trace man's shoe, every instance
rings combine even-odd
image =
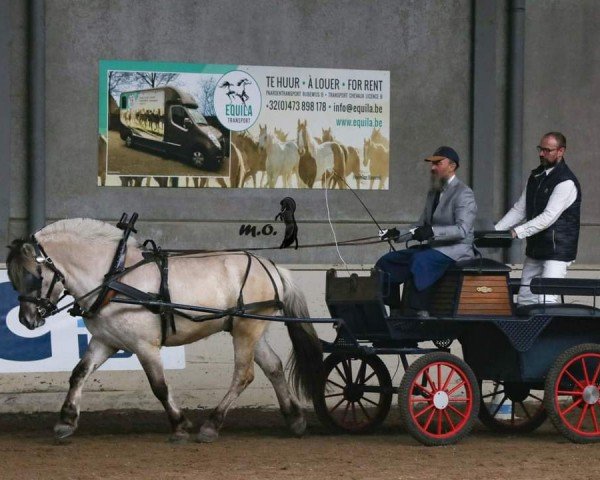
[[[426,310],[420,310],[416,312],[416,316],[419,318],[421,318],[426,319],[431,318],[429,312]]]

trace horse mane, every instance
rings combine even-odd
[[[30,239],[14,239],[11,244],[7,246],[9,253],[6,259],[7,272],[10,280],[16,290],[20,292],[23,282],[23,278],[25,271],[26,258],[22,250],[23,245],[30,243]]]
[[[88,218],[73,218],[69,219],[60,220],[45,227],[36,234],[36,238],[40,240],[62,234],[72,234],[83,240],[106,242],[107,243],[115,243],[121,240],[123,236],[123,231],[112,225],[99,220]],[[131,235],[127,244],[137,244],[137,242]]]

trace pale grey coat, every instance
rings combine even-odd
[[[473,191],[455,176],[442,192],[439,202],[432,219],[431,215],[435,194],[434,190],[428,191],[425,207],[417,226],[431,224],[435,237],[428,243],[432,247],[456,261],[466,260],[474,257],[475,253],[473,246],[474,234],[474,224],[477,212],[477,208]]]

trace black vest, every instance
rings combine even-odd
[[[581,190],[578,180],[563,159],[556,166],[549,175],[545,175],[543,165],[533,170],[528,180],[526,194],[526,217],[528,221],[539,215],[543,212],[556,185],[567,180],[572,180],[576,186],[577,194],[575,202],[565,210],[553,224],[545,230],[527,238],[526,255],[531,258],[541,260],[549,260],[572,261],[576,258],[580,225]]]

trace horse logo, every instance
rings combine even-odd
[[[261,92],[255,79],[249,73],[239,70],[235,70],[227,73],[220,78],[214,93],[214,103],[217,116],[220,122],[226,127],[233,131],[244,131],[251,127],[255,122],[260,112],[261,106]]]

